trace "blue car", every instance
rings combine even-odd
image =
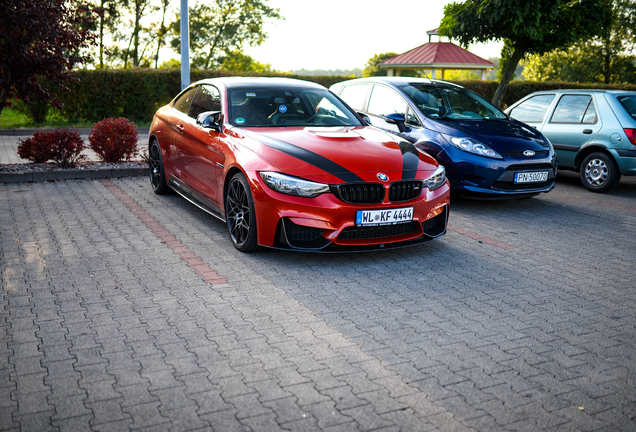
[[[535,129],[509,117],[477,94],[453,83],[423,78],[395,77],[374,77],[351,80],[334,84],[330,89],[374,126],[390,131],[415,144],[417,149],[430,155],[445,167],[453,195],[483,199],[524,198],[551,191],[554,187],[557,167],[554,149],[548,139]]]

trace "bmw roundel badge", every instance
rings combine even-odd
[[[388,180],[388,176],[386,174],[382,173],[378,173],[377,176],[380,181],[386,182]]]
[[[527,157],[531,157],[535,156],[535,151],[528,149],[523,152],[523,155]]]

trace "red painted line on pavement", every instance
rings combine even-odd
[[[551,192],[552,195],[574,199],[590,203],[592,203],[608,207],[610,207],[636,212],[636,208],[624,207],[592,200],[590,200],[582,198],[569,195],[562,194],[554,192]]]
[[[223,284],[228,282],[224,277],[219,276],[217,270],[211,269],[208,263],[205,262],[171,233],[121,189],[109,179],[105,179],[99,181],[133,213],[164,243],[182,260],[186,262],[187,266],[193,269],[197,275],[201,276],[204,282],[211,284]]]
[[[487,237],[481,236],[475,233],[468,231],[455,227],[448,225],[447,228],[448,231],[452,231],[457,233],[471,238],[480,242],[494,246],[499,247],[506,250],[509,249],[513,249],[516,247],[508,245],[505,243],[494,240]]]

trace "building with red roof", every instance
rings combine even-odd
[[[444,79],[444,72],[447,70],[476,70],[481,71],[481,78],[484,79],[487,71],[496,67],[493,63],[478,56],[450,42],[431,42],[430,40],[432,35],[438,35],[438,29],[426,32],[429,36],[429,42],[415,48],[406,52],[385,60],[380,64],[380,68],[387,69],[388,76],[400,76],[402,70],[408,69],[413,70],[431,70],[431,78],[439,78]],[[438,71],[441,71],[441,76],[436,76]]]

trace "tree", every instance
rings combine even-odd
[[[575,44],[566,50],[556,50],[540,55],[536,54],[530,55],[524,62],[524,74],[527,79],[533,81],[557,81],[591,83],[636,83],[636,57],[632,55],[624,55],[618,54],[611,56],[609,64],[610,75],[607,81],[605,58],[602,45],[589,42]]]
[[[167,34],[168,30],[165,24],[165,20],[167,11],[169,6],[169,0],[161,0],[161,7],[162,17],[161,22],[157,30],[157,48],[155,54],[155,61],[154,65],[155,69],[159,66],[158,65],[160,51],[165,42],[165,38]]]
[[[387,69],[380,68],[380,64],[384,61],[390,58],[397,56],[398,54],[394,52],[386,52],[388,53],[375,54],[372,58],[368,60],[362,73],[363,77],[380,76],[387,76]],[[402,70],[401,73],[402,76],[419,76],[418,71],[412,70]]]
[[[283,19],[278,10],[265,4],[267,0],[213,0],[205,3],[199,3],[190,9],[190,51],[192,59],[191,63],[193,67],[207,69],[220,66],[221,59],[225,54],[242,47],[246,44],[250,46],[257,46],[262,44],[268,35],[264,32],[263,25],[267,19]],[[180,23],[178,17],[171,25],[172,32],[178,36]],[[180,54],[180,38],[177,36],[172,39],[171,44]]]
[[[502,72],[500,83],[493,99],[493,104],[500,106],[508,86],[521,59],[530,54],[541,54],[562,47],[566,47],[579,40],[588,38],[599,34],[602,28],[602,22],[607,19],[608,10],[606,6],[607,0],[467,0],[448,4],[445,8],[445,15],[440,26],[440,35],[458,39],[464,47],[474,42],[504,41],[501,58]]]
[[[600,37],[590,43],[595,47],[601,46],[601,51],[603,59],[603,73],[604,81],[607,85],[614,80],[613,76],[621,74],[621,68],[625,74],[625,68],[629,68],[629,60],[625,58],[632,52],[636,43],[636,1],[632,0],[606,0],[606,8],[610,12],[606,15]]]
[[[98,17],[90,29],[97,33],[97,40],[99,53],[98,58],[98,68],[104,68],[104,56],[105,52],[104,47],[104,43],[107,32],[114,32],[120,18],[120,9],[127,6],[129,0],[94,0],[91,3],[95,12],[97,13]]]
[[[70,74],[73,67],[88,61],[87,57],[79,54],[79,50],[94,44],[94,37],[89,29],[92,21],[96,19],[96,15],[85,5],[71,3],[64,0],[3,0],[2,12],[0,16],[0,99],[0,111],[10,104],[9,97],[16,97],[27,102],[32,97],[38,95],[60,107],[61,103],[52,90],[43,86],[41,80],[45,79],[54,87],[67,90],[66,84],[73,79]]]
[[[633,55],[636,44],[636,0],[607,0],[606,6],[610,12],[607,16],[599,36],[585,41],[578,42],[566,49],[557,49],[541,55],[535,54],[529,56],[525,62],[528,79],[539,81],[558,81],[620,83],[625,82],[636,83],[636,56]]]
[[[263,64],[255,60],[250,56],[245,54],[240,50],[236,50],[227,53],[226,56],[221,58],[220,70],[242,72],[246,72],[246,71],[262,73],[271,71],[271,64]]]

